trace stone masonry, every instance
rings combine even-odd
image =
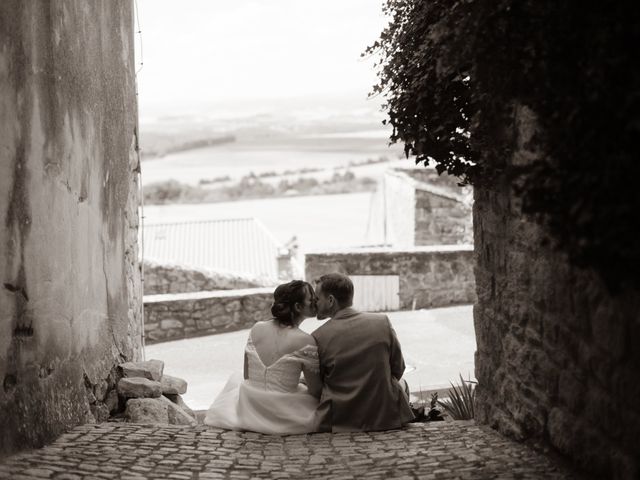
[[[230,273],[174,264],[161,263],[145,259],[144,266],[144,295],[151,295],[205,291],[256,288],[268,286],[263,279],[251,278]]]
[[[156,479],[196,480],[223,479],[333,479],[353,480],[420,479],[428,480],[479,479],[582,479],[577,472],[569,470],[552,457],[506,439],[489,428],[476,426],[471,422],[432,422],[424,424],[413,424],[403,429],[384,432],[275,436],[227,431],[200,426],[196,427],[107,423],[77,427],[45,448],[19,454],[0,462],[0,478],[10,480],[44,479],[67,480],[112,479],[124,478],[133,480]]]
[[[312,282],[325,273],[338,272],[348,275],[399,275],[400,310],[414,309],[435,308],[459,304],[469,304],[475,301],[475,287],[473,269],[473,249],[470,245],[419,247],[404,250],[380,249],[357,249],[320,253],[308,253],[305,257],[306,280]]]
[[[145,316],[145,332],[146,342],[150,344],[158,342],[219,333],[249,328],[258,321],[270,319],[269,313],[273,302],[273,288],[259,288],[255,289],[187,293],[170,295],[157,295],[145,296],[144,302]]]
[[[640,478],[640,383],[638,379],[640,363],[640,296],[637,291],[625,290],[611,294],[594,272],[570,265],[565,254],[542,242],[547,235],[543,228],[522,216],[520,199],[513,193],[512,184],[494,181],[490,189],[475,187],[476,277],[478,300],[474,310],[475,329],[477,338],[476,377],[479,381],[477,419],[519,439],[533,439],[547,442],[558,450],[603,478]],[[520,163],[534,161],[540,153],[536,149],[536,118],[529,109],[521,107],[516,110],[518,149],[510,162]]]

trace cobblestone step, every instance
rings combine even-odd
[[[401,430],[383,432],[271,436],[248,432],[241,433],[202,426],[144,425],[120,423],[89,424],[77,427],[44,448],[20,453],[0,460],[0,478],[16,480],[45,478],[63,480],[110,479],[238,479],[412,479],[565,479],[582,478],[556,459],[504,438],[489,428],[477,426],[472,422],[434,422],[423,424],[413,424]]]

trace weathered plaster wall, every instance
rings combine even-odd
[[[144,295],[151,295],[205,291],[253,288],[266,286],[264,279],[246,277],[225,272],[219,272],[202,268],[197,268],[175,264],[169,264],[144,260]]]
[[[479,381],[477,419],[517,438],[548,443],[600,478],[640,478],[638,440],[640,433],[640,347],[640,294],[636,291],[623,291],[613,297],[593,272],[571,266],[564,254],[541,244],[547,232],[521,215],[519,198],[511,191],[511,186],[503,182],[492,184],[491,190],[476,188],[474,210],[477,267],[475,272],[478,299],[474,312],[477,341],[476,377]],[[521,164],[535,161],[539,156],[534,135],[537,127],[535,116],[527,108],[519,108],[515,119],[519,149],[510,161]]]
[[[132,23],[132,4],[128,1],[70,1],[40,2],[25,0],[0,1],[0,221],[0,369],[0,454],[45,443],[72,425],[92,420],[104,407],[104,397],[114,379],[114,366],[126,359],[135,360],[141,356],[140,282],[137,264],[137,205],[135,139],[136,119]]]
[[[405,250],[379,249],[368,249],[320,253],[308,253],[305,257],[305,278],[312,283],[324,274],[335,272],[351,275],[399,275],[400,308],[404,310],[414,308],[433,308],[461,304],[469,304],[475,302],[475,288],[473,270],[473,246],[458,245],[452,246],[418,247]]]
[[[271,319],[270,310],[273,303],[273,287],[210,292],[194,292],[178,294],[152,295],[144,297],[145,335],[147,344],[220,333],[249,328],[259,321]]]

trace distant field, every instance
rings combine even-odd
[[[307,168],[324,170],[305,175],[324,182],[333,175],[335,168],[343,169],[354,163],[385,157],[392,161],[349,168],[358,177],[380,178],[389,166],[410,161],[397,162],[402,148],[388,146],[388,132],[363,130],[337,133],[304,133],[282,137],[241,138],[235,143],[171,154],[163,158],[144,161],[142,165],[142,185],[169,180],[196,185],[200,180],[226,176],[236,180],[250,173],[277,172]],[[374,194],[368,193],[290,197],[203,204],[151,205],[145,207],[146,223],[154,223],[205,220],[209,219],[255,217],[262,221],[280,242],[287,242],[293,235],[297,236],[302,251],[336,247],[344,247],[377,244],[382,241],[378,231],[368,227]],[[279,182],[283,177],[272,177],[263,181]],[[291,178],[301,175],[292,173]]]
[[[395,159],[402,153],[399,146],[388,147],[386,137],[366,137],[367,132],[359,132],[364,137],[326,138],[321,136],[296,138],[277,141],[246,141],[175,153],[161,158],[144,161],[142,165],[142,177],[144,185],[173,179],[183,183],[195,185],[201,180],[224,176],[228,176],[238,179],[252,171],[257,174],[262,172],[292,170],[304,168],[323,168],[346,167],[351,162],[360,162],[381,157]]]
[[[237,218],[256,217],[282,242],[286,242],[294,235],[298,237],[300,248],[304,251],[335,247],[344,247],[380,243],[380,239],[377,231],[370,231],[367,235],[367,226],[372,198],[372,193],[349,194],[297,197],[205,204],[155,205],[145,207],[144,211],[146,224],[167,223],[225,218]]]

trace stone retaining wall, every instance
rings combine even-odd
[[[325,273],[338,272],[348,275],[398,275],[400,285],[399,292],[401,310],[442,307],[459,304],[467,304],[475,302],[474,261],[473,247],[469,245],[418,247],[405,250],[377,249],[349,250],[318,253],[307,253],[305,261],[306,280],[313,282]]]
[[[255,288],[267,286],[268,282],[263,279],[246,277],[227,272],[222,272],[176,264],[162,263],[151,260],[144,260],[144,295],[151,295],[205,291]]]
[[[226,332],[249,328],[258,321],[269,319],[273,298],[273,288],[258,288],[252,289],[157,295],[144,296],[145,334],[147,344]]]

